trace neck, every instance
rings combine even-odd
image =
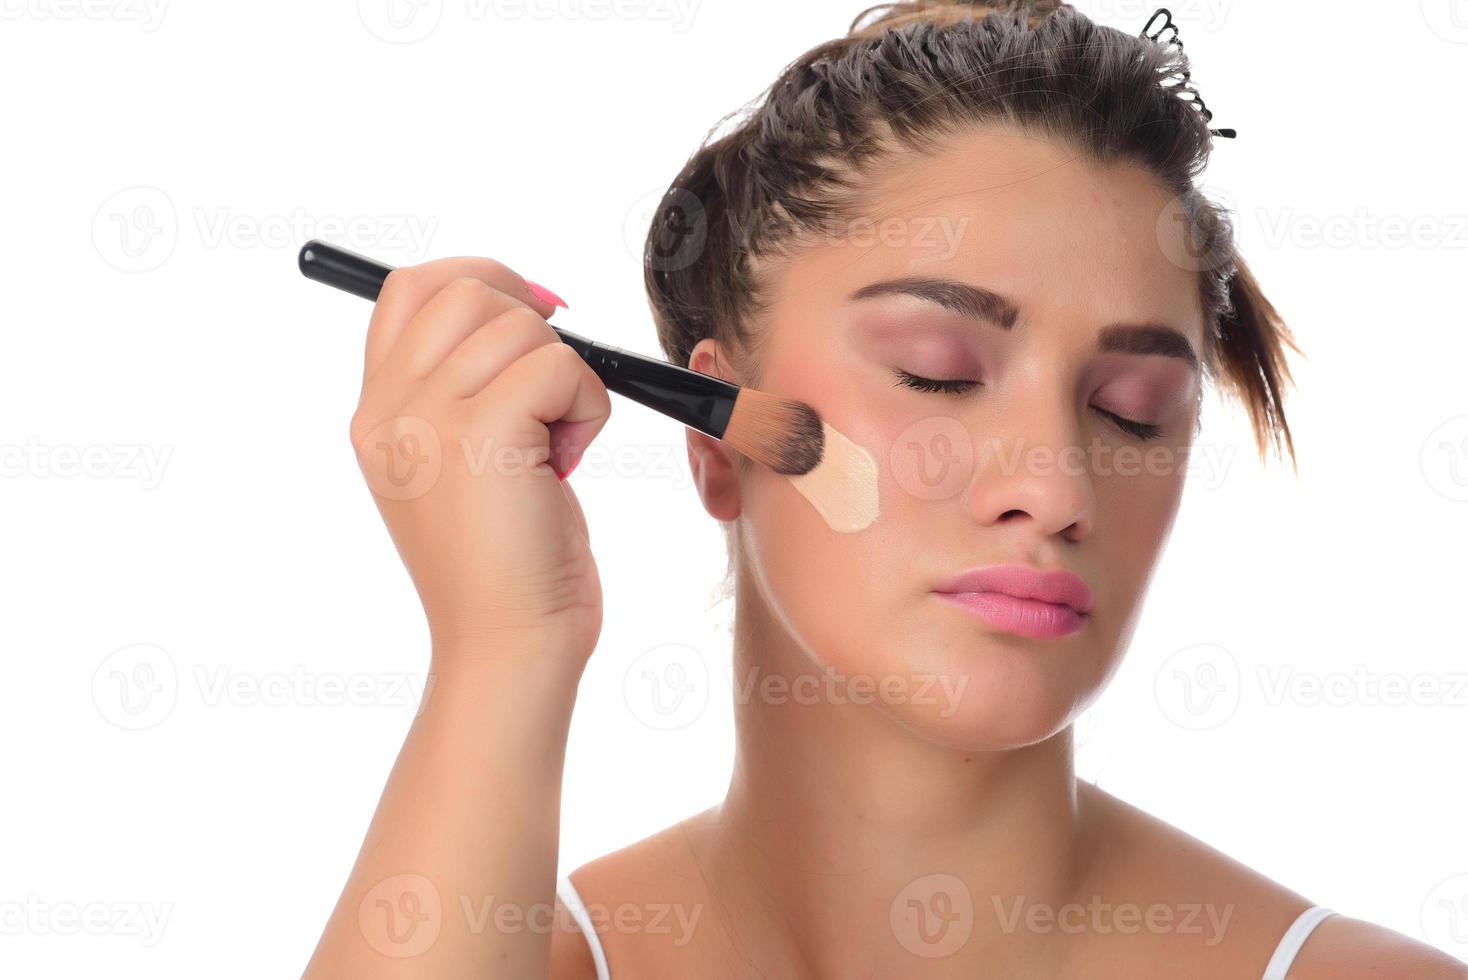
[[[1056,953],[1051,937],[1029,934],[1012,919],[1016,905],[1058,908],[1074,899],[1084,860],[1070,726],[1031,746],[972,752],[935,744],[906,729],[877,703],[849,703],[847,698],[762,696],[761,677],[826,676],[772,619],[740,615],[735,634],[736,760],[726,801],[710,814],[700,862],[734,921],[771,938],[771,964],[756,963],[770,975],[867,975],[874,962],[888,966],[879,975],[899,975],[926,962],[913,947],[942,932],[928,927],[923,940],[903,939],[889,917],[895,913],[923,919],[972,901],[971,932],[946,965],[984,964],[969,975],[992,974],[1001,962],[1027,963],[1030,969]]]

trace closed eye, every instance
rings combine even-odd
[[[1161,426],[1151,423],[1146,423],[1126,418],[1115,413],[1093,406],[1094,410],[1111,421],[1124,431],[1142,440],[1149,440],[1157,438],[1161,433]]]
[[[925,392],[961,395],[981,386],[981,382],[969,379],[935,379],[923,377],[896,368],[897,385]],[[1151,440],[1160,436],[1162,426],[1130,419],[1108,410],[1093,406],[1093,410],[1130,435],[1142,440]]]
[[[955,394],[963,394],[981,385],[980,381],[965,379],[929,379],[898,369],[894,371],[898,379],[896,384],[927,392]]]

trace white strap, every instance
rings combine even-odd
[[[557,886],[557,895],[570,913],[587,940],[595,966],[597,980],[610,980],[608,967],[603,947],[580,895],[568,876],[560,876]]]
[[[1287,930],[1276,948],[1265,970],[1263,980],[1286,980],[1287,974],[1299,951],[1310,934],[1319,923],[1334,913],[1331,909],[1321,906],[1312,906],[1301,913]]]

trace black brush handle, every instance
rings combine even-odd
[[[740,387],[723,380],[644,355],[601,344],[551,324],[561,341],[573,347],[608,389],[707,434],[723,439]],[[298,264],[302,274],[311,279],[375,302],[392,267],[330,243],[312,239],[300,249]]]

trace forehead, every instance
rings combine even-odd
[[[839,288],[843,297],[866,283],[895,276],[940,276],[972,282],[1011,298],[1022,308],[1021,320],[1097,328],[1109,322],[1154,320],[1173,324],[1203,350],[1203,320],[1196,268],[1187,268],[1188,238],[1174,201],[1142,167],[1126,164],[1100,165],[1066,143],[993,126],[951,138],[929,154],[904,153],[892,159],[866,184],[856,219],[831,226],[815,245],[799,253],[786,270],[784,293],[794,300],[820,295],[827,304]]]

